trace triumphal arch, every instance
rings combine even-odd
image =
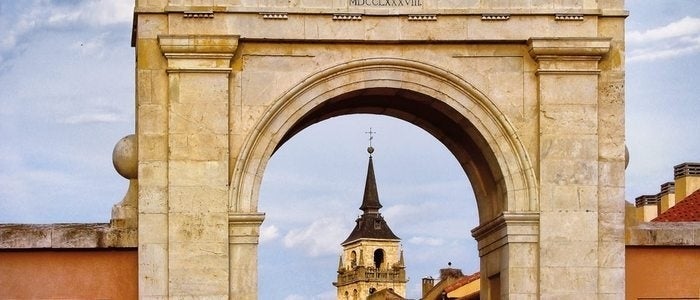
[[[461,164],[476,194],[480,225],[472,230],[481,257],[482,299],[622,299],[624,295],[624,18],[623,0],[236,0],[136,0],[133,41],[136,51],[136,141],[138,152],[138,229],[139,297],[257,299],[257,249],[259,229],[265,214],[257,209],[259,190],[266,164],[279,146],[307,126],[334,116],[358,113],[381,114],[396,117],[421,127],[445,145]]]

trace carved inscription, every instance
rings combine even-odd
[[[412,6],[422,6],[422,0],[349,0],[350,6],[362,6],[385,7],[391,7]]]

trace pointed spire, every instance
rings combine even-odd
[[[378,211],[382,206],[379,201],[375,176],[373,166],[373,162],[371,154],[373,152],[370,152],[367,175],[366,179],[365,188],[362,204],[360,208],[365,214],[370,213],[378,213]]]
[[[405,267],[404,256],[403,250],[400,251],[400,256],[398,264],[399,267]]]
[[[338,270],[339,272],[343,270],[343,264],[342,255],[339,256],[339,261]]]
[[[340,245],[344,245],[364,238],[391,240],[400,240],[391,230],[379,212],[382,207],[379,201],[374,171],[372,154],[375,149],[370,145],[367,150],[369,154],[368,168],[363,199],[360,208],[364,213],[356,220],[355,227],[346,240]],[[370,128],[370,134],[373,133]],[[370,142],[371,144],[371,135]]]

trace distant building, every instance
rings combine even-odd
[[[660,192],[655,195],[644,195],[636,198],[635,205],[628,205],[626,219],[626,299],[700,299],[700,163],[684,163],[674,167],[674,182],[662,183]]]
[[[364,194],[360,209],[364,212],[356,221],[356,225],[346,240],[341,243],[343,250],[339,263],[337,281],[332,284],[337,287],[337,299],[350,300],[381,299],[404,299],[406,290],[406,274],[403,253],[400,246],[400,238],[393,233],[379,211],[382,206],[379,201],[372,159],[373,148],[369,146],[368,150],[370,154]]]

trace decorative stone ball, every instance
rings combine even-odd
[[[136,136],[133,134],[126,136],[119,140],[115,146],[112,154],[113,164],[116,170],[119,174],[127,179],[136,179],[138,174],[138,157]]]
[[[370,154],[372,154],[374,152],[374,148],[370,146],[370,147],[367,148],[367,152]]]

